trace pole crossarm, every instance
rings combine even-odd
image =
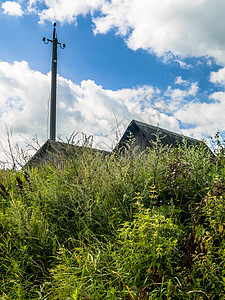
[[[45,44],[48,44],[49,42],[53,43],[54,41],[50,39],[46,39],[44,36],[43,39],[42,39]],[[59,45],[61,49],[64,49],[66,46],[64,43],[62,44],[57,41],[57,45]]]
[[[57,41],[57,45],[59,45],[61,49],[63,49],[67,46],[63,43],[64,44],[59,43],[57,39],[56,32],[55,33],[56,29],[56,23],[54,23],[53,26],[54,27],[53,32],[53,40],[49,39],[48,39],[45,37],[43,37],[42,41],[46,44],[50,43],[49,42],[53,43],[56,38]]]
[[[56,23],[54,23],[53,26],[53,39],[46,39],[44,36],[42,40],[47,45],[50,41],[52,44],[52,68],[51,87],[51,99],[50,118],[50,138],[51,140],[55,140],[56,134],[56,97],[57,77],[57,45],[59,45],[61,49],[63,49],[67,46],[64,44],[59,43],[57,38],[56,31]]]

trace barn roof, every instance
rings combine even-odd
[[[35,166],[43,164],[48,164],[51,162],[61,161],[59,160],[62,159],[68,158],[72,155],[77,155],[84,147],[72,144],[56,141],[49,139],[40,147],[40,148],[31,158],[24,167],[33,166]],[[108,155],[111,153],[110,152],[87,147],[84,148],[86,148],[95,153],[100,153],[104,155]]]
[[[160,139],[160,143],[164,146],[168,145],[171,146],[176,147],[180,144],[182,144],[185,140],[188,146],[193,145],[195,145],[201,143],[202,141],[176,133],[160,127],[144,123],[136,120],[132,120],[118,144],[117,146],[118,148],[122,147],[124,143],[128,141],[128,140],[134,133],[135,132],[139,134],[139,137],[148,141],[149,146],[151,146],[156,142],[158,137]]]

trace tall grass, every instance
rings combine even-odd
[[[129,147],[121,158],[114,153],[110,156],[104,156],[85,147],[79,150],[79,154],[72,156],[64,168],[51,164],[42,167],[18,171],[2,171],[0,175],[0,262],[1,278],[0,283],[1,299],[162,299],[223,299],[225,292],[225,271],[224,267],[225,253],[224,231],[225,161],[222,154],[213,158],[210,152],[203,146],[189,147],[185,145],[176,149],[163,148],[158,142],[152,150],[135,157]]]

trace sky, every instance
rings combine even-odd
[[[57,136],[65,141],[74,132],[78,140],[84,135],[93,137],[93,147],[108,150],[112,149],[124,132],[129,123],[134,119],[154,125],[192,137],[207,140],[218,132],[225,134],[224,118],[225,106],[225,0],[219,0],[81,0],[24,0],[10,1],[0,0],[0,162],[6,159],[5,154],[9,149],[7,134],[9,132],[12,145],[24,145],[36,137],[41,145],[49,138],[49,112],[52,44],[45,45],[42,41],[43,37],[52,39],[53,23],[56,22],[58,41],[67,45],[64,50],[58,48],[57,112]]]

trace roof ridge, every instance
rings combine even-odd
[[[133,122],[134,123],[139,127],[139,125],[144,126],[149,128],[150,127],[155,129],[159,129],[165,132],[166,133],[171,134],[175,136],[177,135],[177,136],[185,138],[191,140],[198,142],[202,141],[201,140],[191,137],[187,136],[182,133],[178,133],[161,127],[146,123],[136,120],[133,119],[131,123],[130,122],[130,126]],[[146,136],[144,132],[139,128],[144,135]]]

